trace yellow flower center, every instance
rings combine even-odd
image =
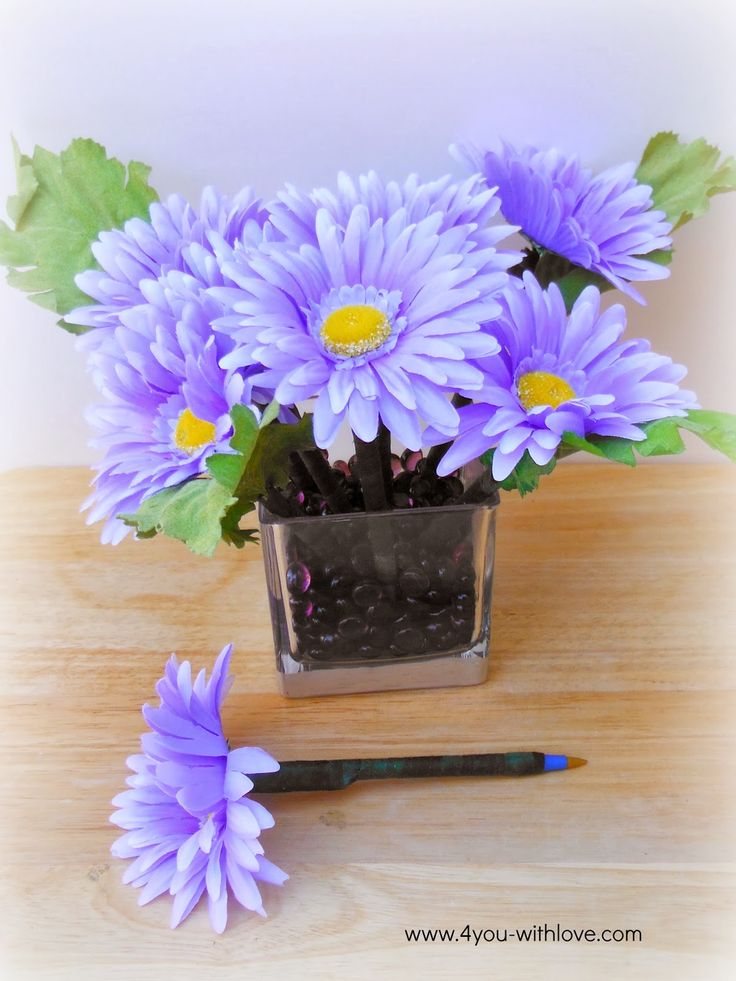
[[[391,333],[391,326],[387,317],[383,312],[369,305],[348,305],[333,312],[325,319],[320,331],[320,337],[326,349],[336,355],[347,357],[355,357],[378,348],[387,340]]]
[[[539,406],[549,406],[555,408],[564,402],[576,397],[575,391],[565,380],[554,374],[542,371],[534,371],[523,374],[517,381],[517,391],[520,402],[527,411]]]
[[[190,455],[207,444],[214,442],[216,434],[216,427],[214,423],[199,418],[193,414],[189,408],[185,408],[179,417],[174,434],[174,440],[177,447]]]

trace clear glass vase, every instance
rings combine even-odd
[[[496,499],[490,503],[309,517],[280,518],[261,506],[259,513],[265,566],[281,692],[292,697],[398,689],[481,684],[487,677],[495,523]]]

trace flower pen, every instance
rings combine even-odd
[[[193,680],[191,664],[172,655],[156,688],[162,703],[156,708],[144,704],[143,715],[151,731],[141,735],[141,752],[127,759],[133,774],[126,780],[130,788],[113,798],[117,809],[109,820],[127,832],[111,846],[114,856],[133,860],[124,873],[124,882],[142,888],[139,901],[142,906],[167,891],[174,897],[171,925],[176,928],[206,892],[212,928],[221,933],[226,925],[229,894],[246,908],[265,916],[258,883],[283,884],[289,876],[265,857],[259,834],[275,825],[271,812],[249,795],[343,789],[358,780],[446,777],[517,776],[576,767],[586,762],[577,758],[533,753],[482,754],[279,762],[260,747],[230,747],[222,728],[221,707],[233,679],[227,675],[233,646],[228,644],[219,654],[208,681],[204,669]]]

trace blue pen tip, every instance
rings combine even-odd
[[[568,768],[568,758],[564,755],[555,755],[545,754],[544,765],[544,771],[564,770]]]

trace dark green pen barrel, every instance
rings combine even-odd
[[[518,752],[503,754],[473,754],[375,759],[352,759],[317,761],[290,761],[282,763],[278,773],[252,776],[254,783],[253,793],[265,793],[335,790],[344,788],[359,780],[396,779],[443,777],[504,776],[536,775],[544,770],[544,754],[533,752]]]

